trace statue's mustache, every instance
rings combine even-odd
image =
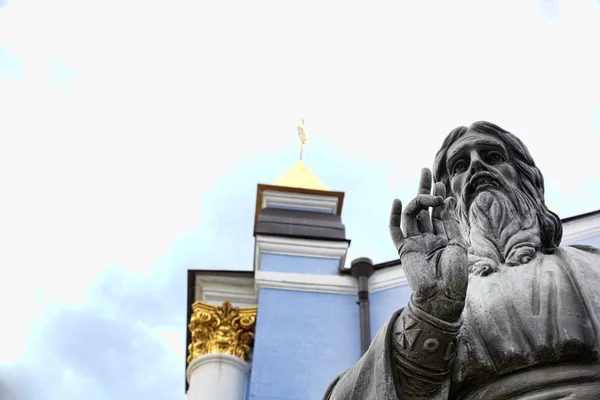
[[[493,187],[498,188],[502,187],[507,188],[508,184],[502,176],[488,171],[482,171],[473,175],[464,186],[462,198],[464,205],[470,205],[471,202],[474,196],[477,192],[477,189],[485,185],[490,185]]]

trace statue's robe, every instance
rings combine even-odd
[[[600,251],[588,246],[560,247],[552,254],[539,254],[528,264],[515,267],[504,267],[489,276],[470,276],[462,327],[458,335],[457,352],[449,378],[433,399],[483,399],[487,400],[506,399],[600,399],[600,363],[598,355],[600,348]],[[329,387],[324,399],[337,400],[396,400],[409,398],[403,395],[401,385],[396,381],[392,359],[394,321],[403,311],[399,309],[379,331],[369,349],[357,363],[339,376]]]

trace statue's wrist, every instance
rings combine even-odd
[[[462,325],[462,318],[461,313],[458,313],[458,317],[442,318],[436,315],[437,313],[428,311],[411,297],[405,310],[407,310],[407,315],[411,315],[412,317],[424,322],[441,331],[457,333]],[[445,302],[438,302],[437,306],[432,308],[443,308],[447,310],[448,305],[443,303],[451,303],[454,309],[459,308],[461,311],[464,307],[464,301],[459,304],[455,304],[455,301],[449,301]],[[442,313],[446,315],[450,313]]]
[[[429,298],[425,299],[417,297],[413,294],[411,297],[409,302],[416,311],[424,314],[423,318],[430,320],[434,325],[438,324],[437,321],[441,321],[440,324],[444,327],[444,323],[453,324],[460,323],[462,314],[465,304],[465,300],[458,300],[450,298],[441,293],[440,293],[434,298]]]
[[[395,322],[393,343],[396,363],[400,369],[412,376],[421,376],[432,383],[437,381],[441,384],[449,372],[456,354],[456,338],[462,325],[462,318],[455,322],[448,322],[427,313],[414,304],[411,300],[402,313]]]

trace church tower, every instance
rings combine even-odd
[[[302,144],[300,160],[272,185],[258,184],[256,199],[254,272],[258,298],[258,311],[250,387],[250,398],[313,398],[316,388],[322,392],[333,378],[329,370],[343,371],[360,357],[359,318],[356,303],[356,280],[348,275],[342,275],[350,242],[346,237],[345,227],[341,217],[345,193],[330,190],[312,172],[302,159],[302,149],[305,142],[304,125],[298,127]],[[286,379],[274,379],[273,371],[278,371],[280,377],[284,375]]]
[[[258,184],[253,232],[255,245],[251,271],[219,271],[191,270],[188,275],[188,318],[189,324],[186,386],[189,400],[219,399],[224,400],[269,399],[279,398],[300,399],[314,398],[316,392],[322,394],[335,375],[354,364],[361,356],[357,283],[345,266],[349,244],[342,219],[344,193],[330,190],[313,173],[302,159],[306,138],[303,124],[298,127],[301,143],[300,160],[288,171],[272,184]]]

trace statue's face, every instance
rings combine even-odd
[[[510,156],[503,142],[494,135],[476,132],[468,131],[449,147],[446,154],[446,165],[450,180],[450,189],[454,197],[458,200],[464,197],[469,205],[476,194],[489,188],[502,188],[506,183],[516,187],[518,179],[517,173],[510,161]],[[505,178],[501,181],[499,177]]]

